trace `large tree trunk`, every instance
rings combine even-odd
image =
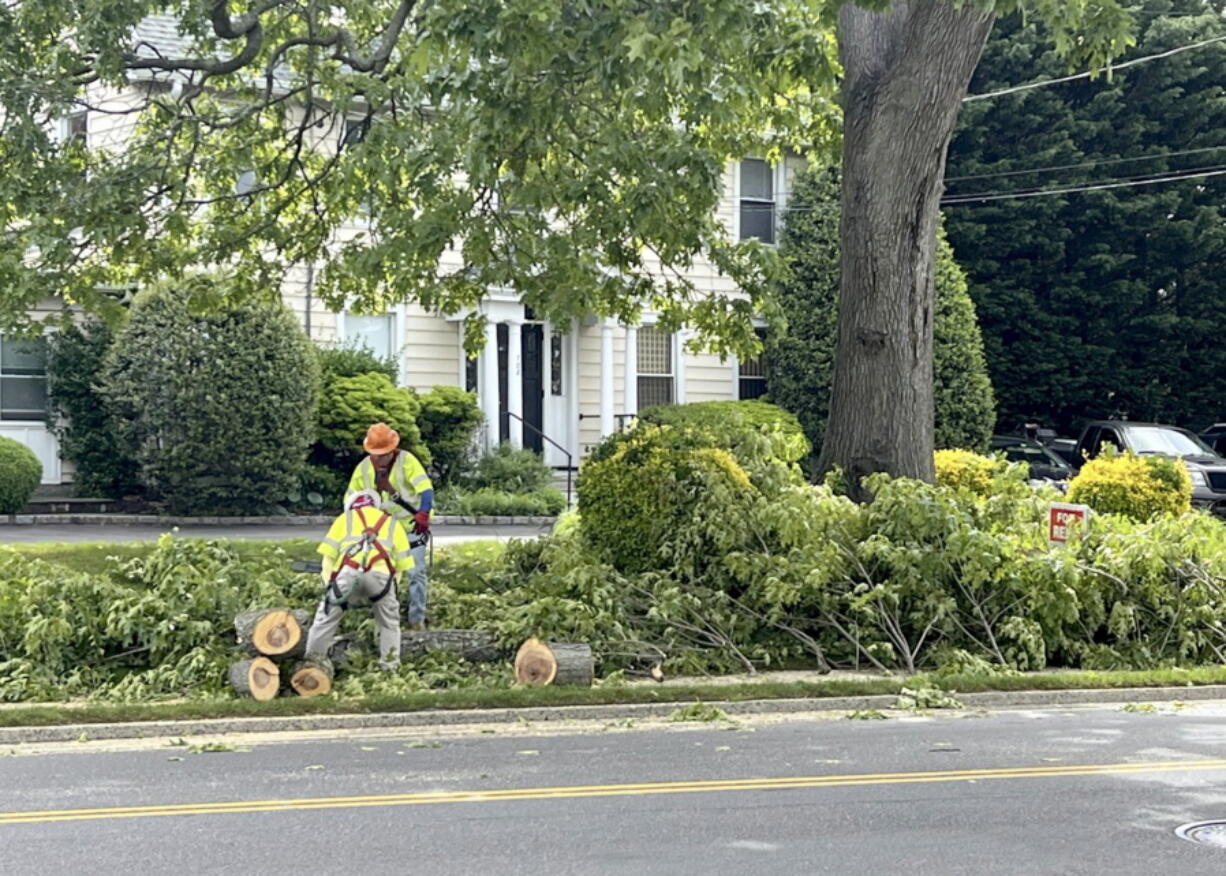
[[[961,103],[993,22],[968,2],[959,10],[948,0],[896,0],[889,14],[870,13],[851,3],[842,6],[838,25],[839,51],[845,74],[843,85],[844,128],[839,323],[829,420],[820,460],[822,472],[840,466],[856,499],[869,498],[860,480],[875,472],[933,480],[934,415],[932,362],[935,240],[947,150]]]

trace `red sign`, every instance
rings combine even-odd
[[[1090,508],[1084,505],[1066,504],[1053,504],[1049,510],[1048,522],[1049,532],[1049,543],[1054,544],[1066,544],[1071,530],[1084,531],[1090,516]]]

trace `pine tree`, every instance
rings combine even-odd
[[[1226,414],[1226,285],[1220,269],[1226,262],[1226,176],[1181,182],[946,206],[947,230],[978,306],[1003,428],[1033,418],[1073,432],[1084,419],[1125,413],[1133,419],[1160,420],[1200,428]],[[1111,80],[1078,81],[967,103],[950,153],[946,196],[1063,188],[1226,165],[1226,104],[1220,94],[1226,78],[1226,42],[1120,70]],[[1014,17],[1003,21],[985,53],[970,90],[973,95],[1068,72],[1065,65],[1043,49],[1044,38],[1035,25]],[[1171,0],[1147,6],[1134,56],[1150,55],[1226,33],[1222,0]],[[1067,165],[1065,170],[1023,173],[1026,169]],[[1197,154],[1145,157],[1201,149]]]

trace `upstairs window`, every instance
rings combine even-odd
[[[740,166],[740,187],[739,196],[740,240],[755,238],[770,244],[775,243],[775,211],[774,170],[766,161],[758,159],[745,159]]]

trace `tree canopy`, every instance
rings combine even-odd
[[[1226,278],[1226,176],[1199,176],[1226,164],[1226,109],[1220,94],[1226,78],[1226,41],[1125,70],[1109,82],[1074,82],[967,104],[951,148],[948,197],[968,200],[945,210],[950,238],[967,273],[979,310],[1004,428],[1035,418],[1064,430],[1078,429],[1082,420],[1123,412],[1136,419],[1162,420],[1200,428],[1226,414]],[[1015,17],[1003,22],[978,68],[972,91],[991,91],[1036,75],[1059,76],[1064,68],[1043,47],[1042,31]],[[1164,0],[1148,4],[1135,56],[1148,56],[1226,34],[1222,0]],[[976,193],[1029,193],[1118,183],[1122,187],[1021,199],[973,200]],[[1191,178],[1137,186],[1131,183],[1186,174]]]

